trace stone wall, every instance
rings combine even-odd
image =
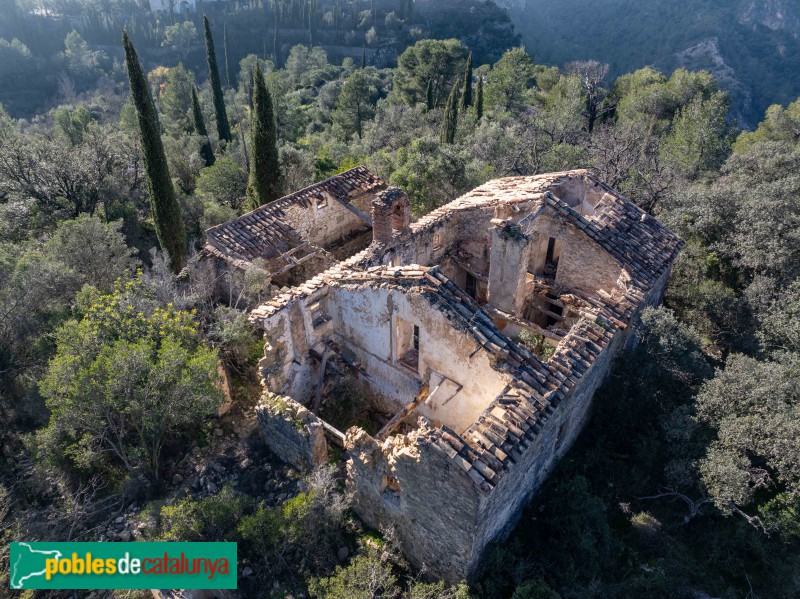
[[[560,403],[529,446],[521,452],[515,451],[513,455],[515,462],[513,466],[500,480],[497,486],[481,502],[477,519],[479,524],[475,540],[474,561],[470,565],[470,573],[474,570],[487,545],[508,535],[516,524],[525,506],[548,476],[557,462],[570,448],[587,422],[594,393],[602,384],[608,375],[611,363],[624,342],[625,332],[621,331],[599,356],[592,366],[580,379],[578,384],[568,398]]]
[[[319,292],[310,296],[294,299],[283,309],[264,320],[265,352],[259,364],[260,373],[269,391],[274,393],[288,395],[302,402],[309,398],[313,387],[313,377],[316,365],[309,356],[309,350],[318,347],[323,337],[330,334],[330,322],[326,321],[315,327],[308,306],[320,300],[324,294]]]
[[[601,201],[602,197],[607,193],[606,189],[595,180],[583,177],[569,177],[551,189],[552,194],[582,215],[593,215],[597,204]]]
[[[391,187],[378,193],[377,198],[372,201],[372,209],[373,237],[376,242],[387,244],[391,242],[394,236],[408,231],[410,223],[410,201],[406,193],[396,187]]]
[[[333,197],[329,197],[325,205],[320,207],[314,201],[306,206],[296,203],[290,204],[285,208],[283,220],[294,229],[302,238],[319,247],[326,247],[347,238],[352,234],[366,226],[364,220],[337,201]]]
[[[647,295],[632,320],[631,326],[618,332],[579,381],[566,400],[562,401],[535,438],[535,442],[521,452],[515,453],[515,465],[500,481],[490,494],[485,496],[481,502],[477,519],[479,524],[470,572],[474,570],[486,546],[493,541],[504,538],[515,526],[525,506],[549,475],[555,465],[570,449],[590,419],[594,395],[610,374],[613,362],[625,346],[630,347],[636,340],[633,326],[643,308],[660,304],[670,273],[668,269]]]
[[[414,566],[427,569],[426,577],[434,576],[453,581],[463,579],[468,573],[466,568],[473,560],[473,542],[476,532],[476,517],[481,493],[470,478],[464,474],[444,452],[429,441],[429,436],[435,433],[424,427],[407,435],[392,437],[381,445],[362,430],[353,428],[349,431],[345,442],[350,459],[347,465],[347,487],[353,494],[353,509],[369,525],[382,530],[393,530],[403,552]]]
[[[366,382],[396,410],[413,401],[423,384],[432,389],[431,379],[433,372],[452,381],[453,385],[446,386],[417,408],[417,413],[450,427],[460,433],[468,427],[511,380],[509,376],[494,370],[488,353],[480,351],[471,355],[477,344],[453,327],[444,314],[420,294],[381,287],[364,286],[356,290],[332,287],[329,293],[329,307],[332,318],[331,326],[341,344],[351,349],[369,374]],[[398,320],[420,327],[419,363],[416,372],[399,363],[402,357],[397,351]]]
[[[264,441],[271,450],[284,461],[300,469],[313,468],[328,461],[327,448],[322,421],[311,412],[289,397],[277,396],[268,393],[263,396],[261,403],[255,408],[260,433]]]
[[[525,282],[530,253],[531,240],[514,222],[492,219],[488,296],[489,303],[501,310],[516,315],[520,315],[524,298],[522,291]]]
[[[556,283],[568,289],[574,289],[593,295],[599,288],[609,292],[615,286],[620,270],[619,264],[583,232],[546,212],[533,221],[530,230],[532,239],[529,272],[541,272],[544,265],[549,237],[562,241],[556,276]]]

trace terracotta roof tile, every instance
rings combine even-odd
[[[326,284],[358,289],[366,285],[388,287],[421,294],[457,328],[493,356],[492,367],[508,376],[511,382],[461,435],[445,426],[428,431],[426,439],[441,450],[483,491],[489,492],[520,457],[582,376],[588,372],[616,333],[627,326],[644,297],[673,261],[684,242],[662,225],[583,170],[535,177],[506,178],[489,182],[412,224],[412,235],[450,221],[462,211],[527,202],[529,210],[520,223],[531,222],[548,208],[582,231],[619,262],[622,272],[618,285],[609,293],[601,290],[590,296],[571,290],[561,296],[580,310],[581,318],[562,339],[553,356],[545,362],[501,332],[487,313],[437,267],[376,265],[386,248],[375,245],[321,274],[299,288],[292,288],[251,313],[251,320],[258,322],[291,304],[296,299],[315,292]],[[606,191],[592,216],[581,215],[551,193],[567,177],[586,177]]]
[[[374,193],[386,187],[385,182],[364,167],[359,166],[281,198],[230,221],[206,230],[207,242],[205,248],[207,253],[231,262],[234,266],[241,267],[258,258],[271,259],[300,246],[305,242],[300,233],[285,221],[286,210],[292,206],[310,207],[316,200],[330,197],[348,206],[354,197],[366,193]]]

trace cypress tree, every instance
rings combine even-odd
[[[478,78],[477,86],[475,104],[475,111],[477,119],[480,120],[483,115],[483,106],[484,102],[483,95],[483,76]]]
[[[199,136],[203,139],[200,150],[200,154],[204,161],[206,166],[210,166],[214,164],[215,158],[208,135],[195,87],[192,87],[192,123],[195,134]]]
[[[169,256],[172,269],[177,273],[182,269],[186,258],[186,235],[181,211],[177,202],[160,134],[160,126],[152,97],[134,47],[126,32],[123,30],[123,44],[126,56],[126,63],[133,102],[136,109],[153,216],[158,241]]]
[[[225,65],[226,83],[226,87],[231,87],[231,83],[228,52],[229,48],[228,43],[227,26],[227,22],[224,22],[223,27],[223,45]]]
[[[440,136],[440,144],[450,144],[454,143],[457,126],[459,100],[458,102],[459,83],[456,82],[448,98],[443,115]]]
[[[433,81],[429,80],[427,85],[426,94],[426,106],[428,111],[432,110],[434,107],[434,105]]]
[[[281,60],[280,50],[278,42],[278,24],[276,19],[274,31],[273,42],[273,48],[274,60],[276,69],[280,69],[282,67]]]
[[[317,21],[318,9],[316,0],[310,0],[308,8],[308,18],[309,34],[310,44],[309,49],[312,49],[317,40]]]
[[[204,23],[206,54],[210,80],[216,117],[218,136],[220,140],[231,141],[232,137],[224,100],[216,58],[215,51],[208,18],[204,15],[203,19]]]
[[[365,47],[362,47],[362,52],[360,68],[363,69],[366,67],[366,51]]]
[[[251,149],[250,169],[247,190],[247,201],[249,209],[254,209],[279,197],[280,193],[279,183],[280,179],[280,170],[277,145],[277,132],[271,97],[266,85],[258,62],[255,69],[253,89],[252,93],[253,115],[250,134]]]
[[[473,61],[472,54],[470,52],[464,76],[464,89],[461,101],[461,107],[464,112],[473,104],[473,93],[472,89],[473,69]]]

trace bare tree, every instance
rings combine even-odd
[[[588,142],[588,152],[598,176],[613,187],[621,190],[635,203],[647,212],[653,213],[657,212],[662,202],[674,191],[675,179],[673,172],[668,169],[662,159],[659,140],[646,127],[636,123],[625,123],[612,126],[600,126]]]
[[[587,126],[589,134],[593,132],[596,119],[610,111],[613,107],[602,105],[607,95],[607,90],[602,85],[609,72],[609,65],[595,60],[577,61],[568,63],[565,67],[567,73],[576,76],[580,79],[581,85],[586,95],[586,115],[588,122]]]
[[[58,483],[62,493],[61,528],[63,540],[70,541],[80,538],[91,539],[91,533],[106,524],[109,517],[120,512],[124,504],[123,496],[116,494],[106,495],[102,493],[109,483],[96,474],[90,480],[80,483],[75,489],[70,489],[69,484],[63,480]]]

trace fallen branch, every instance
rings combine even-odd
[[[704,505],[713,501],[705,496],[695,501],[686,495],[670,489],[666,489],[665,491],[656,495],[641,497],[637,497],[637,500],[652,500],[665,498],[678,499],[684,502],[687,506],[689,513],[684,516],[684,524],[688,524],[693,519],[700,514],[700,508]]]

